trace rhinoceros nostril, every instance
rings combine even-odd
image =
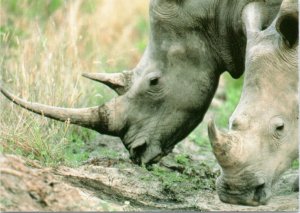
[[[264,191],[265,185],[266,184],[261,184],[256,187],[255,188],[253,200],[260,203],[260,202],[265,200],[267,195],[266,194],[265,189]]]
[[[147,145],[148,144],[144,143],[142,144],[141,144],[137,146],[132,148],[132,154],[135,156],[141,156],[145,151],[147,147]]]
[[[143,140],[139,140],[141,141],[136,141],[130,144],[128,147],[130,154],[130,159],[136,164],[141,165],[142,161],[141,162],[141,157],[146,150],[147,146],[147,143]]]

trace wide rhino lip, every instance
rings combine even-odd
[[[226,187],[226,182],[221,181],[221,177],[219,177],[216,182],[217,190],[218,195],[221,201],[226,203],[240,205],[253,206],[266,205],[270,199],[272,194],[270,184],[266,183],[266,182],[259,184],[256,185],[249,188],[240,188],[242,189],[237,188],[233,190],[228,189],[228,184]]]
[[[146,157],[142,155],[130,155],[130,158],[132,162],[138,165],[142,165],[151,166],[151,165],[159,162],[161,158],[165,156],[165,154],[161,153],[157,153],[159,154],[154,155],[151,157],[150,158],[146,156]]]

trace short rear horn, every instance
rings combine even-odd
[[[221,131],[217,128],[213,119],[211,119],[208,123],[208,134],[209,138],[213,151],[213,152],[219,163],[222,167],[227,167],[235,165],[238,161],[237,162],[236,156],[233,152],[235,151],[238,145],[236,139],[233,135],[227,134]]]
[[[121,95],[127,92],[129,89],[131,85],[132,71],[124,71],[120,73],[83,73],[82,76],[87,78],[93,80],[100,82],[108,86],[112,89],[116,91],[117,94]]]

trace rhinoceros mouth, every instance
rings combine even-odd
[[[131,143],[126,147],[129,151],[130,155],[130,159],[136,164],[141,165],[143,164],[147,166],[158,162],[165,154],[162,150],[160,144],[161,143],[149,143],[148,144],[146,140],[138,140],[140,141],[135,141]]]
[[[134,163],[138,165],[142,165],[151,166],[151,165],[156,163],[160,161],[159,160],[164,156],[162,153],[158,153],[160,154],[155,155],[150,158],[147,158],[149,157],[142,155],[144,154],[138,155],[131,155],[130,158]],[[142,147],[141,149],[143,149]]]
[[[269,187],[267,187],[265,183],[263,183],[249,189],[245,190],[237,191],[239,190],[233,191],[222,189],[222,191],[219,187],[218,193],[221,201],[232,204],[242,205],[253,206],[266,205],[268,202],[271,196],[271,191]]]

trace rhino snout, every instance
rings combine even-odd
[[[150,165],[159,161],[164,155],[160,145],[160,143],[147,143],[146,140],[141,141],[133,142],[132,145],[129,146],[130,158],[133,162],[139,165],[143,164],[148,165]]]
[[[240,192],[237,188],[233,191],[227,190],[224,187],[221,191],[219,188],[218,193],[221,201],[232,204],[245,205],[253,206],[266,205],[269,200],[271,196],[271,191],[269,187],[267,187],[265,183],[263,183],[246,190],[246,191],[241,189]]]

